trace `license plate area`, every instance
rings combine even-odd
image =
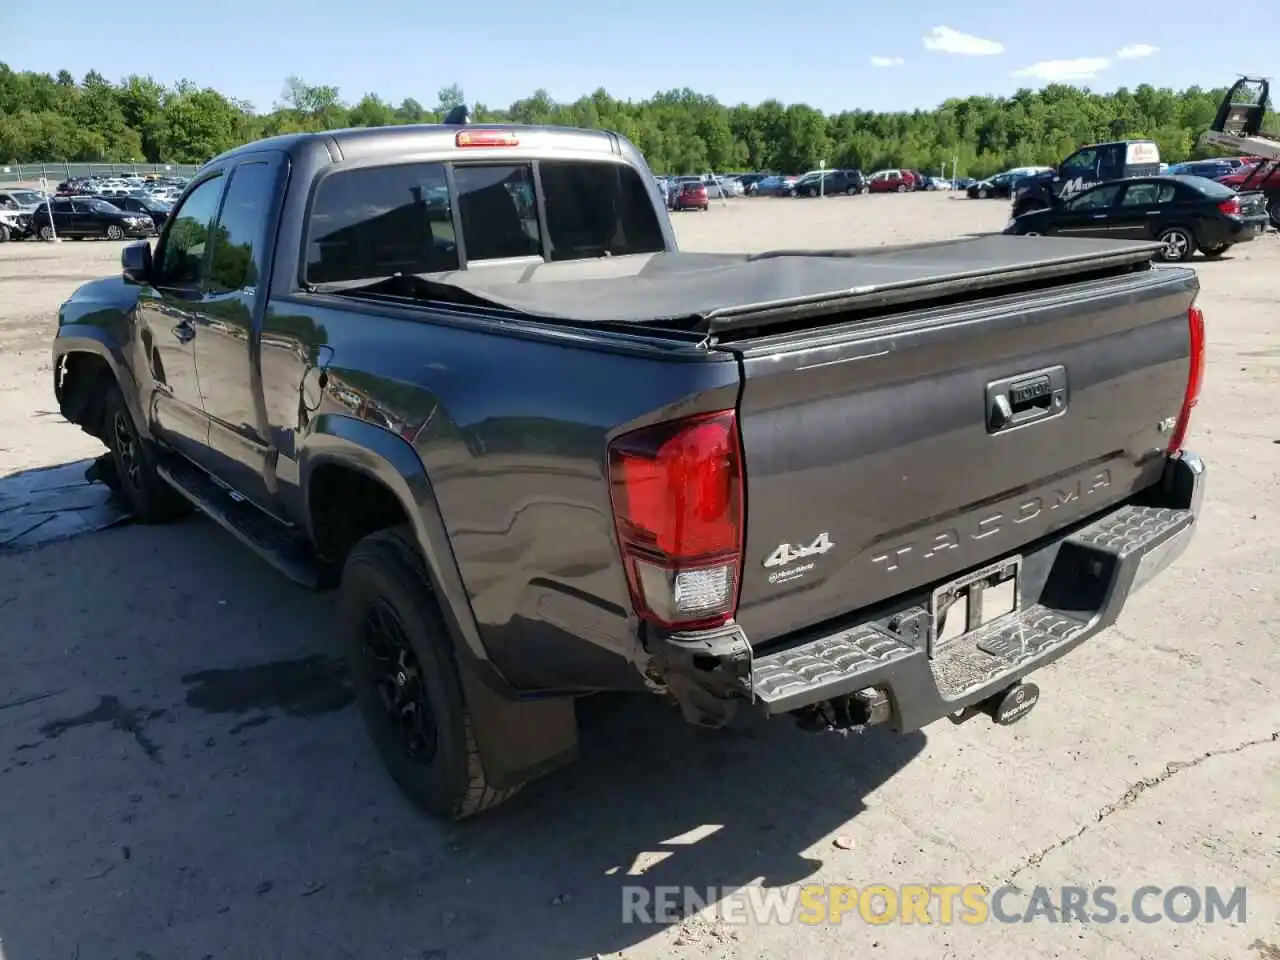
[[[930,657],[949,644],[961,639],[971,631],[1017,612],[1020,606],[1020,591],[1021,555],[1000,561],[956,579],[935,589],[930,597],[928,650]]]

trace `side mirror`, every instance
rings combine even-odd
[[[141,284],[149,282],[152,270],[152,253],[150,243],[144,240],[131,244],[124,248],[121,255],[123,279],[128,283]]]

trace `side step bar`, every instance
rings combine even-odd
[[[318,590],[332,586],[333,572],[313,556],[308,545],[298,536],[247,501],[239,501],[195,466],[176,459],[156,465],[158,474],[203,513],[252,549],[289,579],[308,589]]]

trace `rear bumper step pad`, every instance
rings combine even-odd
[[[751,694],[768,715],[781,714],[875,686],[885,690],[893,706],[892,725],[903,730],[913,730],[984,699],[1058,657],[1115,621],[1129,595],[1166,567],[1182,552],[1191,537],[1203,492],[1204,465],[1196,456],[1186,454],[1172,461],[1161,498],[1175,505],[1122,505],[1059,540],[1037,549],[1054,551],[1051,569],[1037,597],[1025,596],[1023,609],[941,646],[932,661],[922,646],[889,630],[880,622],[866,623],[755,657],[750,672]]]

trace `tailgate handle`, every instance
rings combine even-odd
[[[1059,415],[1066,410],[1068,397],[1065,366],[1057,366],[1019,374],[988,383],[986,389],[987,431],[993,434]]]

